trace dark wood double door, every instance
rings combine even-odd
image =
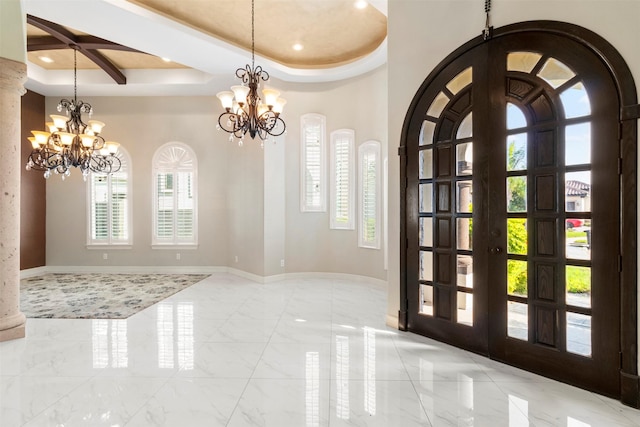
[[[526,31],[494,38],[460,53],[433,73],[407,124],[403,234],[406,238],[403,278],[406,284],[406,328],[519,367],[609,395],[620,395],[620,199],[618,101],[615,85],[606,66],[590,49],[569,38],[543,32]]]

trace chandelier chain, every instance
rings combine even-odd
[[[255,17],[254,19],[255,13],[255,0],[252,0],[251,22],[251,37],[252,45],[251,43],[252,55],[252,69],[255,69],[255,28],[254,30],[255,24]]]
[[[77,49],[73,48],[74,56],[74,101],[77,105]]]
[[[488,40],[491,36],[492,30],[490,23],[491,1],[492,0],[485,0],[485,6],[484,8],[486,16],[485,23],[485,27],[483,33],[484,40]]]

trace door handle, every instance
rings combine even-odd
[[[496,255],[502,253],[502,248],[498,247],[493,247],[491,248],[490,249],[490,253]]]

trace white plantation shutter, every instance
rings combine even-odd
[[[193,238],[193,198],[191,190],[192,174],[191,172],[180,172],[176,175],[177,186],[178,190],[176,194],[177,210],[176,233],[179,238]]]
[[[353,150],[354,142],[354,131],[349,129],[341,129],[331,133],[330,152],[331,167],[330,190],[330,227],[334,229],[354,229],[354,154]]]
[[[120,170],[113,174],[107,175],[91,173],[88,179],[88,198],[89,204],[88,217],[89,232],[88,230],[88,245],[115,245],[130,244],[130,220],[131,216],[130,205],[130,189],[131,183],[129,177],[130,162],[129,157],[124,148],[119,147],[116,157],[120,159],[121,165]]]
[[[359,219],[359,246],[363,247],[380,249],[380,211],[381,207],[380,198],[380,144],[376,141],[369,141],[359,146],[359,206],[360,210]]]
[[[90,177],[91,183],[91,214],[90,218],[91,224],[91,240],[95,241],[98,240],[108,243],[109,231],[108,204],[108,195],[109,189],[108,180],[108,176],[94,174],[92,173]]]
[[[192,150],[183,143],[170,143],[160,147],[154,156],[153,164],[154,168],[154,222],[153,245],[190,245],[197,244],[196,173],[196,159]]]
[[[301,121],[301,211],[306,212],[322,212],[326,211],[326,176],[326,156],[325,133],[326,121],[324,116],[317,114],[307,114],[302,116]]]
[[[111,237],[113,241],[127,241],[129,234],[128,207],[129,203],[127,173],[123,174],[119,172],[110,176],[111,190]]]
[[[157,175],[157,188],[158,188],[156,201],[157,209],[156,237],[161,239],[166,238],[173,239],[173,229],[174,197],[173,184],[174,178],[173,173],[169,172],[159,172]]]

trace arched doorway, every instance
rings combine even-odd
[[[638,407],[636,291],[636,93],[631,74],[619,54],[606,41],[588,30],[569,24],[545,21],[516,24],[496,30],[490,40],[474,39],[454,52],[425,80],[410,106],[403,129],[400,153],[407,154],[401,163],[401,209],[401,327],[560,380],[621,399]]]

